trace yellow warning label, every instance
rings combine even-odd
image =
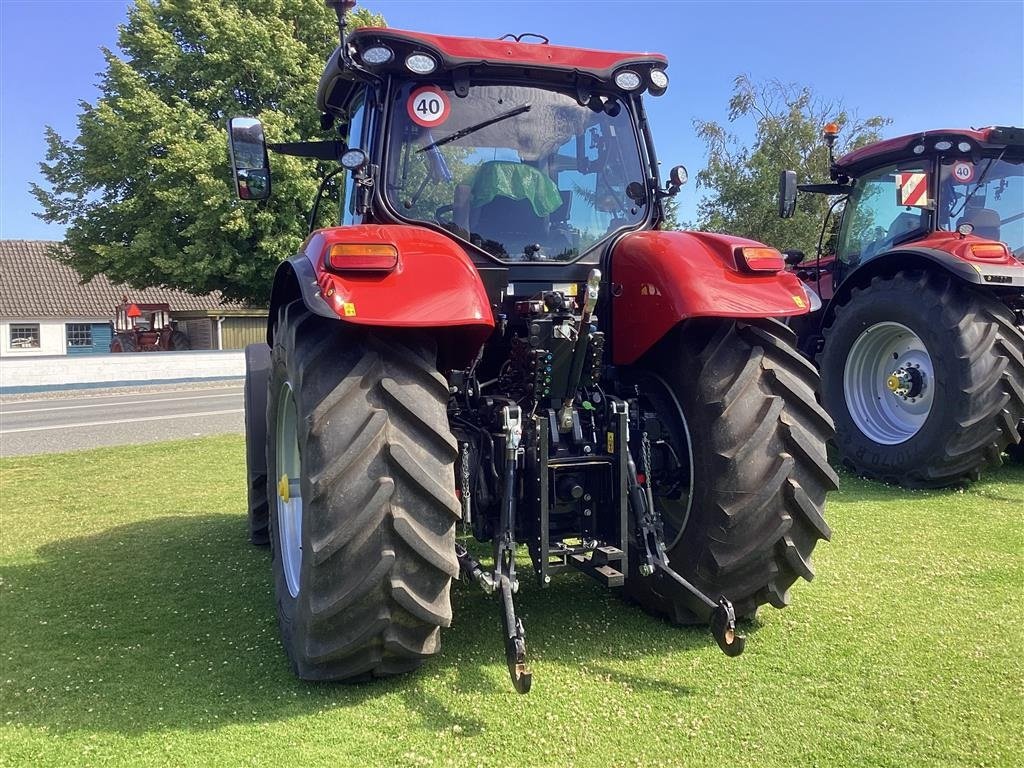
[[[348,317],[355,316],[357,315],[355,303],[345,302],[343,306],[344,315]]]
[[[804,298],[797,295],[793,295],[792,299],[797,307],[802,308],[806,308],[806,302]]]
[[[607,452],[610,454],[614,454],[615,450],[615,437],[614,433],[610,431],[606,433],[606,440]]]

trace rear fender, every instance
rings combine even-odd
[[[940,240],[950,241],[954,246],[960,243],[983,242],[980,238],[960,238],[954,233],[933,233],[929,240],[896,248],[861,264],[846,276],[827,305],[821,323],[821,328],[830,324],[836,307],[848,301],[853,290],[867,286],[875,276],[891,277],[900,271],[915,270],[942,272],[961,282],[982,290],[998,290],[1002,295],[1024,294],[1024,266],[1011,257],[1002,262],[992,263],[969,261],[935,245],[947,245]]]
[[[755,241],[710,233],[645,231],[626,235],[615,246],[611,259],[613,288],[612,309],[613,363],[623,365],[634,363],[682,320],[701,317],[746,318],[789,317],[808,313],[811,302],[800,281],[790,272],[754,273],[743,271],[737,266],[733,252],[737,246],[763,246]]]
[[[278,268],[272,292],[268,341],[271,345],[278,307],[301,296],[310,311],[348,324],[374,327],[430,330],[438,340],[441,356],[451,367],[461,367],[472,361],[481,345],[493,331],[494,321],[489,299],[480,275],[466,254],[450,239],[436,232],[421,227],[386,225],[360,225],[322,229],[309,236],[298,253]],[[325,266],[331,247],[337,244],[390,244],[398,250],[398,264],[393,270],[385,272],[333,272]]]

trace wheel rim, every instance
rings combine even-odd
[[[291,385],[286,381],[282,386],[278,402],[276,441],[277,492],[276,503],[280,558],[288,590],[293,598],[298,596],[302,555],[301,533],[303,505],[301,495],[301,462],[298,445],[297,413]]]
[[[677,397],[666,381],[656,374],[647,372],[641,385],[642,406],[651,408],[667,421],[674,417],[678,422],[664,424],[670,433],[670,441],[660,440],[652,443],[652,458],[655,451],[662,451],[661,465],[674,467],[668,471],[654,471],[652,492],[665,529],[666,548],[672,550],[681,538],[690,515],[693,496],[693,479],[694,475],[692,443],[687,420]],[[673,443],[683,443],[679,447]]]
[[[846,403],[853,422],[866,437],[878,444],[893,445],[905,442],[916,435],[923,426],[931,410],[935,391],[934,367],[926,346],[917,334],[904,325],[893,322],[882,322],[867,328],[852,345],[845,366],[843,383]]]

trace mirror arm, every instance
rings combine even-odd
[[[338,161],[347,148],[344,142],[336,140],[328,141],[313,141],[291,142],[268,143],[266,148],[279,154],[317,159]]]

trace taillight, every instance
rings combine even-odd
[[[1003,261],[1010,255],[1006,247],[1001,243],[974,243],[969,246],[969,257],[973,259],[997,261]]]
[[[777,249],[766,247],[741,247],[736,249],[736,257],[738,266],[742,267],[755,272],[778,272],[784,270],[785,264],[783,255]]]
[[[390,271],[396,268],[398,261],[398,251],[395,246],[387,244],[334,244],[330,249],[325,260],[327,268],[334,272],[357,271]]]

